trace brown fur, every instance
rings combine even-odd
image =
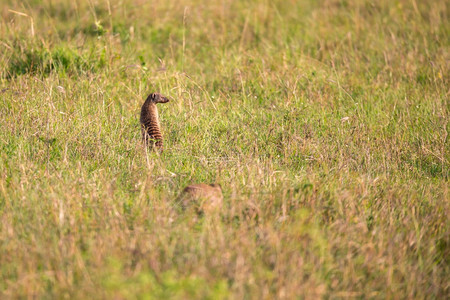
[[[169,102],[169,98],[157,93],[153,93],[148,96],[141,109],[140,121],[142,130],[143,139],[145,144],[150,147],[154,146],[162,150],[163,148],[163,137],[159,120],[158,110],[156,106],[157,103],[165,103]]]
[[[207,184],[202,183],[190,185],[184,188],[178,199],[178,203],[182,206],[183,210],[192,205],[196,208],[198,212],[210,212],[218,210],[222,207],[223,200],[223,196],[221,186],[218,184]]]

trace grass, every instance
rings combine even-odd
[[[388,0],[218,1],[47,1],[29,0],[22,2],[7,0],[0,5],[0,220],[0,298],[182,299],[359,298],[445,298],[449,296],[449,158],[448,135],[449,40],[448,5],[445,1]],[[199,182],[219,182],[224,189],[224,207],[220,214],[200,217],[174,209],[174,200],[185,185]],[[147,152],[140,143],[139,109],[148,92],[159,91],[173,100],[159,107],[165,140],[165,151],[161,154]]]

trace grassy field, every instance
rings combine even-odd
[[[0,298],[74,299],[315,299],[319,298],[442,299],[450,296],[449,148],[448,137],[450,34],[448,1],[436,0],[332,0],[274,1],[74,0],[2,0],[0,12]],[[219,182],[224,190],[224,209],[219,213],[200,216],[177,209],[175,199],[185,185],[200,182]],[[146,151],[141,142],[138,112],[147,94],[156,90],[170,97],[171,102],[159,106],[166,150],[161,154]]]

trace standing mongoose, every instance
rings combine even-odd
[[[158,93],[151,93],[147,98],[143,105],[141,109],[140,121],[142,129],[142,133],[144,142],[147,146],[153,147],[154,146],[162,150],[163,146],[163,137],[161,131],[159,119],[158,110],[156,106],[157,103],[165,103],[170,102],[168,98]]]
[[[216,211],[222,207],[223,199],[222,189],[220,184],[207,184],[202,183],[198,184],[193,184],[188,186],[184,188],[177,200],[177,201],[181,206],[184,210],[190,206],[194,206],[197,212],[209,212]]]

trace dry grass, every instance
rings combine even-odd
[[[448,195],[449,157],[448,145],[449,27],[448,4],[444,1],[389,0],[373,1],[342,0],[304,1],[84,1],[8,1],[0,5],[0,173],[0,298],[93,298],[97,299],[170,298],[266,298],[447,298],[449,294],[449,206]],[[195,182],[219,182],[223,188],[224,206],[220,216],[194,218],[195,212],[182,212],[172,207],[183,186]],[[147,152],[140,142],[139,109],[149,91],[159,91],[174,100],[159,109],[167,149],[161,155]]]

